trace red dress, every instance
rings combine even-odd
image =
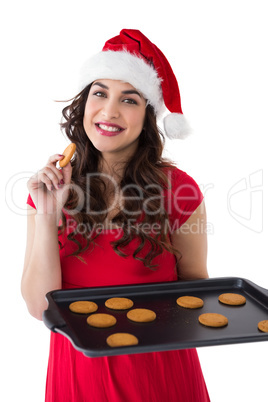
[[[67,338],[59,334],[51,333],[51,338],[46,390],[46,402],[158,402],[166,401],[173,402],[206,402],[210,400],[207,391],[196,349],[90,358],[85,356],[74,348]],[[128,246],[129,256],[125,258],[118,256],[112,248],[110,242],[120,235],[120,229],[103,231],[97,238],[97,245],[93,251],[83,255],[86,264],[75,257],[67,256],[73,251],[75,246],[73,242],[67,241],[66,236],[61,236],[60,241],[65,245],[60,251],[62,274],[62,288],[107,286],[143,283],[177,281],[175,256],[166,252],[155,258],[154,262],[159,264],[157,271],[147,268],[139,261],[134,259],[131,253],[137,246],[133,240]],[[203,197],[197,185],[192,178],[182,171],[174,169],[171,176],[172,184],[172,191],[165,191],[165,205],[169,213],[170,226],[173,231],[183,224],[202,201]],[[35,207],[29,195],[28,204]]]

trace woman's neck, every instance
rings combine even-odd
[[[99,172],[112,176],[117,181],[122,179],[127,164],[131,159],[137,150],[138,146],[138,142],[135,142],[128,150],[124,150],[121,152],[110,153],[108,152],[103,153],[99,161]]]
[[[124,174],[125,168],[127,162],[125,161],[116,160],[113,158],[107,158],[102,157],[99,162],[99,172],[111,177],[118,182],[120,182]]]

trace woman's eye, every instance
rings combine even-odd
[[[105,97],[106,96],[105,93],[101,92],[102,91],[98,91],[93,94],[94,95],[98,97]]]
[[[127,98],[129,99],[124,99],[124,101],[122,102],[130,104],[135,104],[136,106],[137,102],[133,99],[131,99]]]

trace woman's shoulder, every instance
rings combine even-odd
[[[176,167],[173,167],[166,170],[166,172],[168,183],[167,187],[164,192],[165,204],[166,211],[168,212],[171,228],[171,232],[178,229],[188,219],[201,203],[204,197],[197,183],[189,174],[182,170]]]
[[[196,182],[192,176],[191,176],[186,172],[173,165],[164,168],[163,170],[167,178],[169,184],[172,188],[176,187],[180,185],[188,185],[186,184],[193,185],[194,187],[198,186]]]

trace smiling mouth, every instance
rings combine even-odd
[[[95,125],[97,129],[98,132],[102,135],[110,136],[114,136],[119,134],[125,129],[117,125],[113,125],[109,124],[109,125],[102,123],[96,123]]]

